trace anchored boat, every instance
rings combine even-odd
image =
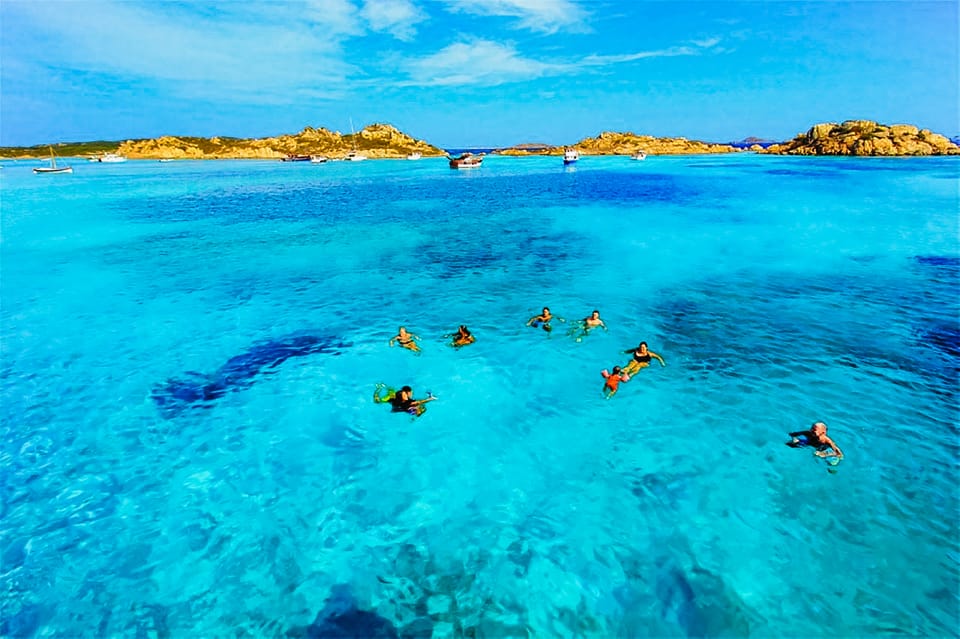
[[[471,153],[464,153],[457,158],[449,157],[449,165],[451,169],[461,169],[476,168],[481,166],[483,159],[483,155],[475,155]]]

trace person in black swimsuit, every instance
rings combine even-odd
[[[653,358],[658,359],[662,366],[665,366],[665,362],[661,356],[647,349],[647,342],[642,342],[636,347],[622,352],[632,354],[632,360],[624,366],[623,372],[629,375],[633,375],[641,369],[647,367]]]
[[[414,400],[412,396],[412,388],[409,386],[403,386],[398,392],[388,388],[382,383],[376,385],[373,397],[374,403],[390,403],[392,412],[404,412],[416,416],[421,415],[425,410],[424,404],[438,399],[429,393],[427,398],[419,400]]]
[[[418,336],[408,332],[404,326],[400,326],[398,330],[398,334],[389,340],[389,346],[393,346],[395,341],[402,347],[415,352],[419,353],[420,349],[415,340],[420,340]]]

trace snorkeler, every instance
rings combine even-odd
[[[393,346],[395,341],[402,347],[415,352],[420,352],[420,348],[415,341],[420,339],[418,336],[408,332],[404,326],[400,326],[398,330],[398,334],[389,340],[389,346]]]
[[[556,319],[561,322],[566,321],[563,319],[552,315],[550,309],[547,307],[543,307],[542,314],[530,318],[525,325],[537,328],[542,328],[549,333],[552,329],[550,322],[554,319]]]
[[[827,434],[827,427],[825,423],[817,421],[807,430],[788,433],[792,440],[786,445],[796,448],[808,446],[816,448],[815,455],[822,457],[835,457],[839,459],[843,459],[843,453]]]
[[[604,369],[600,374],[606,379],[603,390],[607,400],[610,399],[617,391],[620,383],[629,381],[630,377],[627,373],[623,372],[619,366],[614,366],[611,373]]]
[[[665,362],[661,356],[651,351],[647,351],[647,342],[642,342],[636,347],[622,352],[632,354],[632,360],[624,367],[624,371],[629,374],[634,374],[643,368],[648,367],[652,358],[658,359],[662,366],[665,366]]]
[[[451,346],[458,348],[475,342],[475,338],[465,325],[460,325],[457,332],[451,335],[450,335],[453,339]]]
[[[428,402],[438,399],[428,392],[428,397],[420,400],[414,400],[412,396],[412,388],[409,386],[404,386],[398,391],[388,388],[384,383],[378,383],[375,388],[373,399],[374,403],[390,403],[392,412],[405,412],[414,416],[422,415],[426,408],[424,404]],[[386,391],[385,395],[381,396],[382,391]]]

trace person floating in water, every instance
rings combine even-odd
[[[378,383],[375,388],[373,399],[374,403],[390,403],[392,412],[404,412],[416,416],[421,416],[426,409],[424,405],[428,402],[438,399],[428,392],[428,397],[420,400],[414,400],[412,395],[413,393],[411,386],[403,386],[399,391],[395,391],[382,383]]]
[[[605,369],[600,373],[606,380],[603,391],[607,399],[610,399],[617,391],[620,383],[629,381],[630,377],[627,373],[623,372],[619,366],[614,366],[611,373]]]
[[[632,354],[632,359],[624,368],[625,372],[632,375],[638,372],[643,368],[647,367],[652,359],[657,359],[661,364],[661,366],[665,366],[665,362],[660,355],[648,350],[646,342],[642,342],[636,347],[622,352]]]
[[[600,311],[594,310],[591,315],[579,321],[577,327],[572,329],[567,333],[574,335],[577,342],[581,341],[583,337],[587,336],[591,330],[597,327],[602,327],[606,332],[607,328],[604,322],[600,317]]]
[[[460,325],[457,332],[450,336],[453,338],[452,347],[461,347],[475,342],[475,338],[465,325]]]
[[[543,307],[541,314],[530,318],[525,325],[537,328],[541,328],[549,333],[552,330],[551,323],[552,319],[556,319],[561,322],[565,321],[561,318],[556,317],[552,315],[550,309],[547,307]]]
[[[594,310],[591,315],[583,320],[584,329],[587,330],[598,327],[602,327],[605,331],[607,329],[606,325],[600,317],[600,313],[598,310]]]
[[[838,460],[843,458],[843,453],[827,434],[827,427],[825,423],[817,421],[807,430],[788,433],[792,440],[786,445],[796,448],[808,446],[816,448],[815,455],[826,458],[835,456]]]
[[[420,339],[418,336],[408,332],[404,326],[400,326],[398,330],[398,334],[389,340],[389,345],[392,347],[395,341],[402,347],[417,353],[421,352],[419,347],[416,341]]]

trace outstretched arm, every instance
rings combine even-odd
[[[399,338],[399,335],[396,335],[390,339],[388,343],[391,348],[393,346],[395,341]]]
[[[661,356],[651,351],[648,351],[651,357],[655,358],[660,361],[661,365],[661,366],[665,366],[665,362]]]
[[[831,450],[829,452],[825,451],[817,451],[817,455],[821,457],[834,457],[843,458],[843,453],[829,437],[826,442],[830,446]]]

